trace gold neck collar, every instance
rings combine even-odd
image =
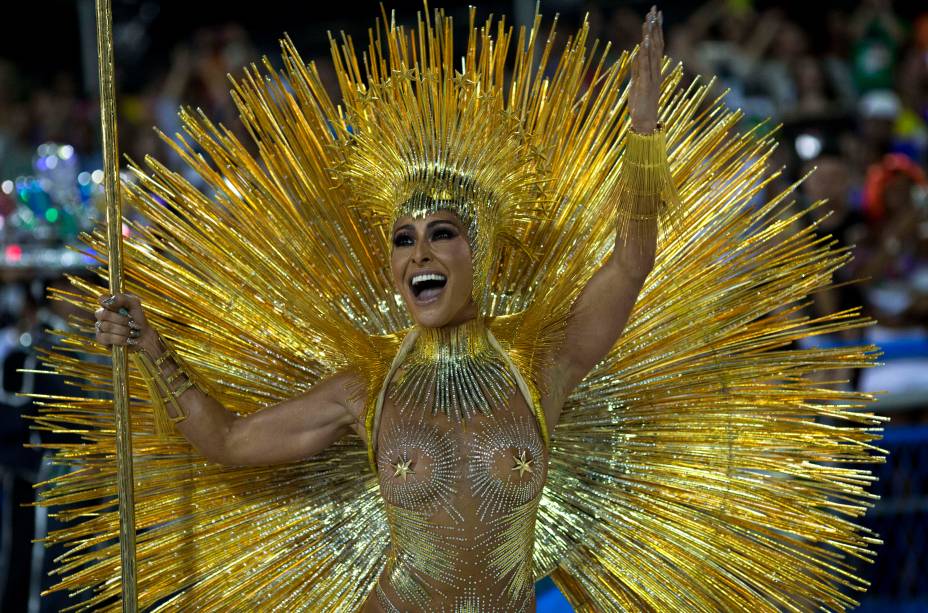
[[[419,409],[436,414],[440,412],[455,420],[464,421],[478,413],[488,415],[507,406],[516,387],[515,378],[504,358],[489,341],[485,324],[480,317],[457,326],[440,328],[418,328],[419,335],[404,362],[399,378],[392,387],[390,395],[402,412]]]
[[[486,328],[482,319],[478,317],[467,321],[457,326],[449,326],[438,328],[417,327],[418,336],[410,353],[420,359],[435,361],[443,359],[454,360],[459,359],[463,356],[474,356],[492,349],[488,340]]]

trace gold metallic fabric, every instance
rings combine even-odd
[[[495,338],[535,389],[564,339],[565,322],[581,289],[612,252],[621,202],[615,199],[629,124],[626,85],[632,55],[624,52],[613,62],[582,25],[562,50],[539,16],[528,30],[472,16],[463,59],[453,56],[450,17],[424,13],[412,29],[379,21],[364,55],[347,36],[331,43],[342,100],[329,99],[317,71],[284,40],[282,69],[251,67],[231,90],[251,142],[193,110],[183,109],[184,132],[168,139],[187,168],[182,172],[151,158],[131,167],[124,195],[146,218],[125,245],[126,289],[140,295],[154,325],[227,408],[245,414],[298,394],[331,373],[348,369],[360,374],[371,407],[411,322],[389,274],[389,204],[404,198],[402,163],[385,159],[382,172],[364,165],[382,153],[415,151],[424,169],[431,151],[397,126],[405,117],[430,122],[415,134],[455,135],[479,150],[455,152],[461,160],[494,160],[482,138],[531,162],[503,167],[515,175],[493,188],[499,207],[504,234],[486,269],[483,310]],[[727,109],[701,80],[682,88],[680,66],[667,68],[659,102],[671,176],[680,196],[682,224],[663,227],[655,263],[620,341],[570,396],[551,439],[547,483],[539,498],[533,550],[535,578],[550,574],[579,611],[847,610],[866,585],[854,572],[879,540],[857,523],[871,503],[869,462],[879,461],[880,418],[866,411],[870,397],[813,382],[815,372],[873,365],[875,347],[798,348],[797,340],[867,325],[857,309],[811,318],[804,310],[812,293],[824,291],[849,254],[811,227],[795,229],[805,213],[792,207],[793,192],[772,190],[774,138],[761,128],[739,132],[740,113]],[[225,468],[206,461],[182,441],[157,438],[149,399],[137,394],[131,404],[138,534],[139,606],[159,610],[355,610],[370,593],[387,560],[387,514],[362,441],[350,437],[307,461],[277,467]],[[80,322],[45,359],[51,369],[84,388],[81,396],[45,398],[35,428],[68,435],[69,442],[48,444],[71,473],[43,485],[40,500],[69,524],[46,539],[65,547],[53,589],[90,594],[85,608],[113,609],[119,605],[115,446],[109,368],[98,361],[90,326]],[[100,283],[75,280],[81,290],[56,296],[92,310]],[[105,255],[103,234],[86,237],[89,249]],[[193,172],[203,180],[199,189],[184,177]],[[132,390],[145,389],[133,370]]]
[[[378,580],[379,594],[399,610],[469,610],[490,613],[528,610],[534,594],[533,547],[538,506],[546,478],[547,450],[528,395],[516,395],[506,406],[477,412],[466,419],[429,410],[429,404],[387,404],[382,411],[381,427],[377,432],[377,468],[391,532],[391,542],[386,571]],[[475,371],[474,375],[483,384],[485,371]]]

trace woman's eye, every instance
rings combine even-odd
[[[432,236],[432,240],[443,240],[455,238],[456,234],[453,230],[446,228],[440,228],[436,229]]]
[[[399,234],[394,237],[393,243],[395,247],[401,247],[412,246],[413,242],[412,238],[406,234]]]

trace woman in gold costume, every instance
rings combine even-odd
[[[863,588],[848,557],[867,557],[872,538],[851,520],[865,509],[868,474],[855,464],[869,459],[878,418],[858,411],[865,396],[815,387],[804,376],[815,369],[868,365],[867,347],[794,351],[791,340],[864,322],[852,311],[810,321],[797,316],[804,295],[828,285],[831,272],[847,258],[809,232],[787,236],[786,193],[750,205],[770,178],[764,167],[772,143],[757,133],[735,134],[738,115],[705,102],[706,87],[677,90],[681,70],[665,70],[660,12],[651,8],[637,52],[609,64],[588,45],[586,25],[570,40],[550,78],[544,75],[553,36],[535,62],[540,21],[516,40],[503,22],[472,26],[461,64],[453,61],[452,22],[440,10],[409,32],[384,16],[361,59],[349,39],[331,45],[343,100],[333,105],[316,74],[285,41],[284,74],[248,72],[232,91],[259,154],[253,156],[228,130],[188,111],[181,112],[189,135],[170,142],[211,188],[204,193],[153,159],[125,189],[147,220],[126,249],[130,294],[102,297],[95,332],[98,343],[133,345],[141,406],[134,418],[140,603],[157,609],[433,611],[525,611],[534,609],[534,581],[549,574],[579,610],[841,609],[854,602],[848,591]],[[115,605],[115,515],[110,501],[112,433],[106,426],[106,400],[75,398],[51,401],[38,426],[81,433],[86,442],[56,452],[77,470],[49,484],[43,503],[69,505],[60,515],[82,520],[48,538],[68,545],[60,589],[97,588],[86,606]],[[47,361],[61,374],[81,377],[89,391],[105,386],[105,370],[72,359],[66,346],[86,342],[73,332]],[[83,293],[59,296],[85,306],[100,290],[83,282]],[[86,238],[99,251],[101,236]]]
[[[413,178],[408,199],[398,205],[392,232],[392,279],[416,324],[385,382],[386,397],[374,407],[372,429],[365,429],[365,399],[354,391],[364,384],[351,370],[323,379],[303,395],[249,415],[238,416],[192,384],[193,375],[170,355],[146,320],[139,299],[124,295],[106,297],[97,313],[97,341],[139,346],[148,371],[171,395],[168,412],[182,433],[206,459],[229,465],[264,465],[294,462],[315,456],[354,429],[372,451],[393,537],[387,564],[363,611],[534,611],[534,578],[531,559],[536,509],[546,478],[548,434],[554,429],[566,397],[616,342],[653,262],[657,236],[657,215],[640,212],[630,219],[630,231],[617,236],[613,253],[585,285],[566,320],[563,341],[538,377],[539,391],[533,391],[484,323],[484,294],[477,285],[486,273],[473,261],[480,232],[492,232],[493,219],[480,206],[499,208],[493,188],[450,165],[436,171],[424,170]],[[663,44],[659,12],[653,7],[643,25],[642,51],[635,59],[630,98],[631,135],[641,150],[666,166],[662,136],[656,127]],[[648,172],[658,190],[645,195],[660,199],[662,166],[646,167],[649,157],[624,161],[647,179],[630,184],[632,190],[650,190]],[[641,197],[635,191],[617,197]]]

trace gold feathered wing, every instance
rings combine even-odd
[[[787,193],[755,202],[773,176],[765,167],[772,143],[756,134],[736,134],[737,115],[706,99],[707,87],[678,88],[679,69],[665,79],[661,107],[685,221],[665,231],[657,261],[620,343],[570,397],[553,438],[549,479],[537,524],[535,558],[539,575],[550,574],[578,609],[846,608],[853,602],[844,592],[863,587],[853,574],[852,558],[867,558],[874,539],[852,522],[866,507],[869,472],[855,466],[871,460],[877,418],[858,412],[863,396],[820,389],[806,378],[814,370],[871,364],[866,348],[798,351],[790,346],[798,338],[864,324],[855,311],[810,321],[799,312],[809,294],[829,286],[831,274],[848,256],[808,230],[791,235]],[[284,42],[284,72],[250,70],[232,91],[253,142],[251,148],[203,116],[183,112],[186,136],[176,135],[174,149],[207,185],[200,189],[151,158],[127,187],[127,199],[149,220],[126,245],[127,286],[142,297],[154,321],[227,407],[245,413],[297,394],[331,372],[351,368],[363,376],[368,397],[377,391],[409,320],[389,278],[387,227],[358,202],[340,171],[350,163],[352,129],[396,80],[416,84],[405,92],[482,101],[489,117],[502,115],[522,127],[519,146],[545,190],[533,214],[519,216],[506,249],[489,271],[494,332],[535,384],[559,344],[573,300],[611,250],[625,113],[627,54],[612,64],[588,45],[586,26],[571,40],[549,79],[550,41],[534,62],[541,22],[517,37],[502,23],[472,27],[461,71],[454,73],[450,22],[439,13],[410,32],[396,25],[372,30],[370,51],[359,59],[349,39],[332,47],[344,105],[332,104],[315,72]],[[144,395],[133,398],[140,606],[158,608],[351,610],[359,605],[382,567],[389,534],[361,441],[345,441],[310,461],[272,468],[222,468],[197,457],[183,441],[158,439]],[[47,539],[69,548],[60,562],[61,589],[94,591],[88,607],[117,607],[119,595],[114,450],[107,366],[75,357],[76,350],[99,355],[86,326],[68,334],[46,360],[57,372],[82,383],[89,397],[46,399],[36,427],[80,436],[83,444],[55,446],[56,458],[74,469],[46,486],[42,501],[75,522]],[[98,286],[81,282],[82,293],[59,296],[89,309]],[[98,235],[87,243],[103,253]]]

